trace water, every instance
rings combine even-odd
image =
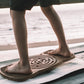
[[[69,39],[84,38],[84,3],[79,3],[81,4],[72,4],[62,5],[58,5],[54,6],[55,9],[59,15],[63,24],[65,35],[67,40]],[[29,43],[40,42],[49,41],[53,41],[57,40],[57,39],[52,29],[52,28],[47,19],[43,14],[41,11],[39,6],[37,7],[32,7],[34,8],[30,11],[27,11],[26,14],[26,18],[28,30],[27,29],[28,33],[28,39]],[[0,45],[15,45],[15,41],[12,25],[10,14],[10,12],[9,8],[5,8],[7,9],[0,9]]]

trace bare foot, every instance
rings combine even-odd
[[[72,57],[73,54],[67,49],[61,49],[59,48],[55,50],[51,50],[46,53],[48,54],[52,54],[50,55],[56,54],[61,55],[65,57]]]
[[[19,73],[26,74],[31,74],[32,72],[29,66],[30,65],[26,65],[24,66],[19,63],[21,62],[17,62],[13,64],[12,65],[7,67],[6,72],[11,73],[18,73],[21,74]]]

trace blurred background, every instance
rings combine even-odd
[[[75,43],[80,42],[84,42],[84,4],[83,2],[84,0],[59,0],[59,5],[53,5],[53,6],[59,15],[61,19],[63,26],[66,38],[66,40],[70,40],[72,44],[74,42],[77,42]],[[43,14],[40,8],[39,3],[37,5],[39,6],[34,6],[31,11],[26,11],[26,17],[28,32],[28,43],[37,43],[48,42],[52,42],[57,41],[57,38],[52,29],[52,28],[47,19]],[[8,45],[9,46],[14,46],[16,45],[13,31],[11,18],[10,15],[9,0],[0,0],[0,49],[1,51],[3,47]],[[71,4],[66,4],[66,3],[70,3]]]

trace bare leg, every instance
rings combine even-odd
[[[72,54],[70,52],[66,42],[64,33],[62,24],[58,15],[55,10],[54,10],[52,6],[48,6],[50,7],[41,7],[42,10],[45,15],[48,19],[50,23],[51,24],[54,31],[57,36],[59,44],[59,48],[53,51],[49,52],[49,54],[59,54],[65,56],[71,56]]]
[[[6,71],[10,73],[25,73],[30,74],[31,72],[31,71],[28,58],[28,54],[27,41],[27,29],[26,31],[27,27],[26,29],[25,15],[25,11],[15,11],[11,10],[10,12],[11,14],[13,25],[15,37],[18,49],[20,58],[20,61],[14,64],[9,67],[8,67]]]

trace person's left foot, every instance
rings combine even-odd
[[[19,63],[21,62],[17,62],[7,67],[5,71],[8,73],[14,73],[19,74],[17,73],[22,74],[31,74],[32,72],[28,64],[24,66]]]

